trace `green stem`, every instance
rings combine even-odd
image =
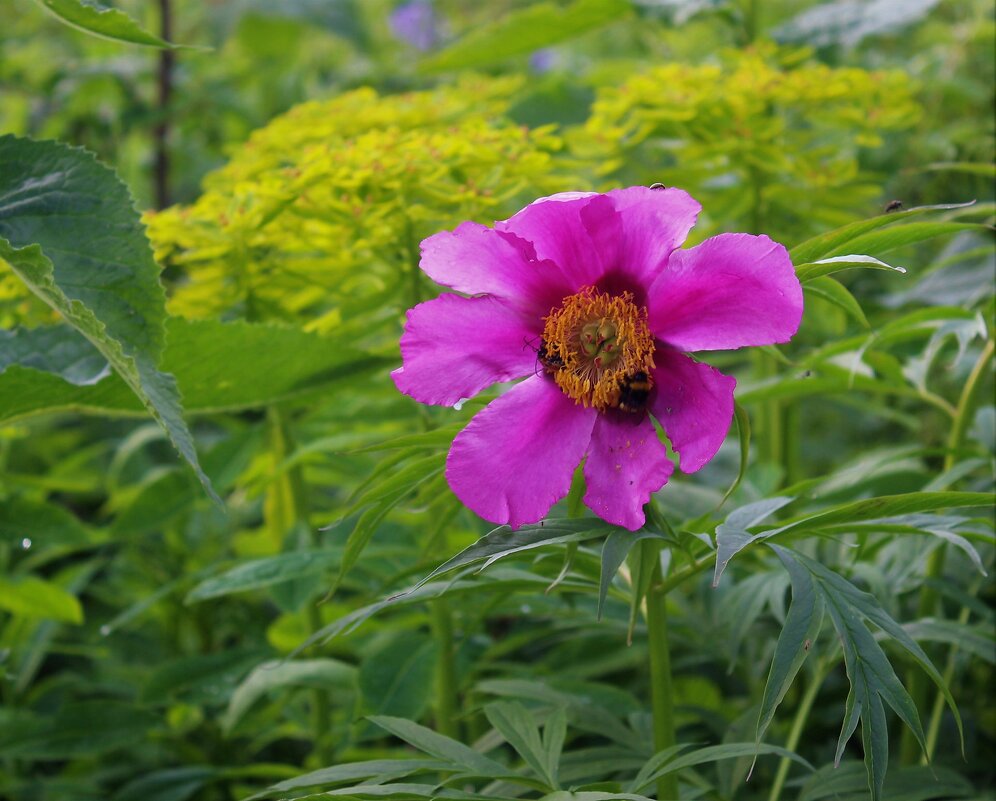
[[[435,666],[435,692],[434,709],[436,729],[440,734],[455,739],[459,739],[459,728],[457,720],[458,707],[452,615],[447,601],[443,598],[439,598],[430,603],[431,626],[438,650],[438,656]]]
[[[803,696],[796,712],[785,746],[787,750],[794,752],[797,748],[808,717],[823,681],[824,675],[822,669],[818,668]],[[779,801],[792,761],[784,756],[780,761],[777,771],[769,796],[769,801]]]
[[[932,759],[937,745],[941,721],[945,706],[945,700],[943,694],[938,692],[935,699],[926,736],[926,752],[921,759],[925,765]],[[943,676],[943,682],[945,686],[950,686],[954,675],[957,655],[959,649],[957,645],[952,645]],[[967,607],[963,607],[958,619],[959,623],[963,625],[968,621],[971,610]]]
[[[947,443],[947,451],[943,468],[944,472],[950,470],[957,462],[957,453],[963,445],[977,402],[979,393],[984,384],[983,377],[988,374],[988,368],[994,354],[994,340],[990,338],[985,345],[964,386],[957,405]],[[931,554],[925,572],[925,582],[920,591],[917,613],[917,620],[934,615],[937,609],[938,599],[937,591],[927,582],[942,576],[947,550],[942,542]],[[928,683],[925,674],[915,666],[907,678],[907,685],[911,696],[918,709],[925,704],[928,691]],[[918,761],[919,745],[909,729],[904,729],[900,752],[903,764],[912,764]],[[943,703],[943,698],[939,695],[934,708],[937,709],[938,702]],[[929,748],[926,757],[931,756]]]
[[[317,531],[308,524],[308,506],[306,486],[301,465],[296,464],[275,480],[269,491],[276,494],[275,523],[279,528],[282,537],[299,524],[308,531],[309,543],[312,547],[319,545]],[[331,697],[328,689],[316,688],[312,691],[313,751],[323,765],[331,765],[334,754],[330,738],[331,726]],[[270,432],[270,444],[275,469],[294,453],[294,441],[286,420],[277,407],[268,407],[267,414]],[[308,601],[306,614],[310,631],[315,634],[323,625],[318,607],[313,601]]]
[[[659,544],[652,540],[645,540],[640,544],[643,548],[642,558],[654,560],[651,584],[646,597],[646,619],[648,631],[654,747],[655,753],[675,745],[676,740],[673,710],[673,688],[667,628],[666,605],[666,596],[660,568]],[[661,801],[678,799],[678,783],[676,774],[672,773],[659,778],[657,782],[657,798]]]

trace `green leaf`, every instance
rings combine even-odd
[[[633,532],[617,528],[610,532],[604,541],[601,553],[601,565],[597,611],[597,619],[601,619],[602,614],[609,587],[633,546],[641,540],[648,538],[664,539],[662,535],[658,533],[644,530]]]
[[[208,494],[221,504],[198,463],[193,439],[184,421],[174,377],[157,369],[164,343],[165,306],[159,271],[127,189],[112,170],[98,163],[92,153],[51,142],[37,142],[8,135],[0,137],[0,256],[30,289],[92,343],[164,429],[179,452],[191,465]]]
[[[737,425],[740,454],[738,473],[734,481],[727,490],[718,506],[717,510],[723,506],[733,493],[737,490],[746,474],[749,462],[751,433],[750,419],[747,411],[741,404],[734,402],[734,414]]]
[[[362,696],[365,710],[370,713],[384,714],[407,718],[420,718],[430,702],[433,684],[433,672],[436,660],[437,646],[427,635],[417,631],[406,631],[401,633],[367,655],[360,666],[358,683]]]
[[[829,255],[840,255],[843,250],[851,250],[863,253],[876,253],[883,254],[900,247],[967,230],[983,231],[988,230],[988,226],[975,223],[932,222],[916,222],[867,232],[850,240],[845,247],[836,249]]]
[[[871,327],[860,305],[848,289],[834,279],[826,276],[810,279],[803,287],[804,292],[824,299],[840,308],[865,328]]]
[[[783,558],[781,549],[774,548],[776,553],[782,561],[789,574],[792,588],[792,602],[782,630],[778,638],[761,701],[756,729],[756,741],[760,742],[772,720],[776,710],[798,673],[822,627],[824,604],[822,595],[817,592],[811,574],[790,558]]]
[[[214,768],[199,766],[190,766],[155,771],[130,781],[114,794],[111,801],[185,801],[193,796],[218,775],[218,771]]]
[[[72,514],[59,505],[33,501],[20,497],[11,497],[0,502],[0,542],[10,545],[20,547],[25,540],[29,541],[31,547],[42,547],[52,545],[63,545],[80,546],[92,542],[95,538],[81,522]]]
[[[431,760],[409,759],[389,760],[383,759],[352,762],[324,768],[275,784],[261,792],[249,797],[247,801],[281,795],[302,789],[340,784],[366,779],[375,779],[386,782],[422,771],[438,771],[446,768],[447,763]]]
[[[220,575],[205,580],[192,589],[185,600],[188,604],[235,593],[258,589],[301,577],[321,574],[338,565],[342,557],[342,550],[337,548],[317,550],[296,551],[244,562]]]
[[[142,688],[140,700],[147,703],[164,704],[179,699],[193,703],[208,703],[217,704],[225,701],[241,679],[262,660],[264,652],[258,649],[243,648],[219,652],[182,657],[163,663],[155,669]]]
[[[75,596],[55,584],[33,576],[0,576],[0,608],[14,615],[33,618],[43,618],[61,622],[79,624],[83,622],[83,611],[79,601]]]
[[[589,540],[604,534],[613,529],[609,524],[589,519],[549,520],[536,524],[523,526],[515,530],[503,526],[495,529],[434,570],[417,584],[416,589],[440,575],[484,560],[483,570],[498,560],[520,552],[548,545]]]
[[[791,564],[810,573],[815,591],[820,594],[841,643],[850,688],[845,707],[845,714],[836,752],[837,763],[860,718],[868,785],[873,801],[882,799],[888,760],[888,728],[883,701],[893,709],[913,733],[921,747],[925,749],[925,739],[917,709],[878,642],[862,620],[869,620],[898,642],[924,669],[941,690],[952,709],[961,732],[961,719],[944,682],[922,650],[910,637],[881,607],[873,596],[858,589],[845,579],[822,565],[800,554],[778,546],[771,546],[787,568]]]
[[[996,640],[993,635],[993,627],[986,625],[968,625],[952,620],[941,620],[926,618],[921,620],[903,625],[903,629],[916,641],[942,642],[953,645],[991,665],[996,664]]]
[[[793,497],[780,496],[751,503],[736,509],[728,515],[725,521],[716,528],[717,555],[713,581],[713,587],[717,586],[722,575],[730,561],[735,555],[757,539],[767,536],[766,532],[753,534],[747,530],[760,523],[775,512],[795,500]]]
[[[259,698],[275,690],[301,686],[323,688],[351,686],[355,680],[357,672],[355,667],[338,660],[325,658],[318,659],[291,661],[268,661],[258,666],[240,683],[231,696],[227,710],[220,719],[223,731],[228,735]]]
[[[414,722],[400,718],[385,716],[372,716],[368,718],[375,724],[420,750],[446,762],[464,769],[478,776],[493,777],[504,777],[509,773],[502,765],[457,741],[439,734]]]
[[[552,778],[551,786],[555,787],[559,785],[559,763],[566,737],[567,727],[567,718],[566,707],[558,706],[554,711],[550,713],[544,725],[542,741],[546,774]]]
[[[38,4],[69,26],[102,38],[138,45],[160,48],[174,48],[178,47],[146,31],[125,13],[119,10],[80,0],[35,0]]]
[[[50,717],[36,717],[0,727],[0,755],[37,760],[56,760],[91,757],[127,747],[145,741],[149,731],[159,723],[157,716],[130,703],[105,699],[65,703]]]
[[[522,758],[526,763],[551,791],[557,787],[556,771],[551,771],[538,729],[531,713],[521,703],[501,701],[489,704],[484,707],[485,714],[491,724]]]
[[[292,400],[302,400],[326,393],[337,382],[354,381],[396,363],[393,355],[367,355],[334,338],[284,326],[233,321],[191,321],[172,317],[166,321],[167,340],[161,368],[176,376],[187,413],[212,413],[257,408]],[[131,416],[143,413],[143,406],[125,382],[114,374],[90,386],[75,386],[59,376],[26,366],[12,365],[0,373],[0,423],[49,412],[80,411],[97,414]],[[225,366],[224,378],[219,378],[218,365]]]
[[[919,767],[903,767],[893,771],[886,777],[883,801],[931,801],[943,799],[977,797],[969,782],[950,769],[935,765]],[[868,798],[866,773],[861,763],[847,762],[837,767],[832,764],[823,767],[809,777],[801,789],[798,801],[857,801]]]
[[[804,283],[818,277],[827,275],[847,269],[858,268],[883,270],[906,274],[905,268],[891,265],[874,257],[866,255],[841,255],[823,259],[813,262],[795,265],[796,273],[799,280]]]
[[[989,508],[995,499],[993,493],[944,491],[940,492],[916,492],[875,497],[838,505],[825,510],[794,517],[776,530],[768,532],[769,536],[795,531],[804,527],[810,531],[843,523],[857,523],[891,516],[953,508],[980,507]]]
[[[692,746],[688,744],[674,746],[657,754],[651,758],[631,784],[630,790],[638,792],[646,789],[662,776],[682,770],[686,768],[717,761],[761,755],[774,754],[791,759],[813,771],[812,766],[804,759],[793,752],[780,747],[765,744],[747,743],[730,743],[714,746],[708,746],[680,756],[679,752]]]
[[[513,56],[529,54],[536,50],[565,41],[622,19],[631,11],[630,4],[624,0],[575,0],[565,7],[548,2],[542,2],[508,14],[500,20],[478,27],[453,44],[422,62],[422,70],[434,72],[482,67],[496,63]]]
[[[943,204],[911,208],[907,210],[889,213],[851,223],[834,230],[818,235],[792,248],[790,254],[793,264],[812,263],[827,257],[841,254],[848,250],[852,252],[867,252],[852,245],[858,238],[868,232],[903,221],[910,217],[932,212],[962,209],[973,205],[975,201],[956,204]]]
[[[67,382],[76,386],[87,386],[97,383],[111,372],[108,363],[90,343],[67,325],[42,326],[32,329],[0,330],[0,374],[13,365],[19,365],[58,375]]]

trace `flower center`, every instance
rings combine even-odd
[[[647,309],[635,306],[631,292],[613,296],[587,287],[576,294],[569,296],[546,317],[538,357],[546,372],[551,375],[565,394],[584,406],[604,410],[615,408],[630,412],[642,412],[652,385],[654,341],[647,324]]]

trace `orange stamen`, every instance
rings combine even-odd
[[[654,340],[647,323],[647,309],[635,305],[632,294],[610,295],[588,287],[566,298],[544,318],[545,325],[542,337],[548,355],[558,357],[562,364],[552,375],[563,392],[581,405],[602,411],[619,406],[621,382],[628,376],[641,371],[649,378],[653,368]]]

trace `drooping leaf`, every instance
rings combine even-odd
[[[904,223],[908,218],[930,212],[956,210],[972,206],[975,201],[964,203],[929,205],[880,215],[848,224],[834,230],[820,234],[792,248],[790,254],[794,264],[812,263],[825,258],[850,253],[865,253],[869,252],[854,246],[855,241],[864,234],[895,223]]]
[[[83,609],[78,599],[72,594],[56,584],[31,575],[0,575],[0,609],[15,615],[47,619],[62,622],[79,624],[83,622]]]
[[[633,532],[615,528],[606,538],[601,551],[601,566],[597,612],[597,618],[601,619],[602,614],[609,587],[633,546],[641,540],[648,538],[663,538],[659,533],[643,530]]]
[[[871,327],[860,305],[848,289],[834,279],[828,276],[820,276],[809,280],[803,286],[804,292],[821,298],[839,307],[866,329]]]
[[[830,257],[813,262],[795,265],[797,276],[801,282],[805,283],[821,276],[829,275],[842,270],[858,268],[890,271],[902,274],[907,272],[904,268],[891,265],[872,256],[851,254]]]
[[[435,760],[417,759],[389,759],[351,762],[324,768],[290,779],[275,784],[261,792],[249,797],[247,801],[278,796],[308,788],[316,788],[375,778],[381,781],[389,781],[425,771],[438,771],[447,767],[447,763]]]
[[[752,542],[759,538],[764,537],[766,533],[756,534],[749,533],[748,529],[760,523],[779,509],[792,502],[795,498],[781,496],[755,502],[741,507],[730,513],[724,522],[717,527],[716,532],[717,556],[713,582],[713,586],[717,586],[724,570],[734,556]]]
[[[95,2],[85,2],[81,0],[36,0],[37,3],[67,25],[99,37],[126,43],[158,48],[172,48],[176,46],[146,31],[124,12],[118,9],[106,7]]]
[[[778,638],[761,701],[756,729],[756,741],[760,742],[772,720],[775,712],[798,673],[822,627],[824,601],[821,594],[817,592],[811,575],[791,558],[782,558],[782,551],[775,549],[789,574],[792,588],[792,601],[782,630]]]
[[[773,745],[749,743],[729,743],[720,745],[704,747],[683,755],[679,752],[687,750],[691,746],[687,744],[675,746],[657,754],[646,764],[631,784],[630,789],[637,792],[647,789],[659,778],[686,768],[722,760],[769,754],[774,754],[791,759],[813,771],[812,766],[804,759],[793,752]]]
[[[292,579],[324,573],[340,563],[343,553],[338,547],[319,550],[295,551],[245,562],[219,575],[205,580],[194,587],[186,597],[186,603],[193,603],[234,593],[243,592],[270,586]]]
[[[539,3],[509,14],[501,19],[473,30],[458,41],[424,61],[421,66],[425,70],[433,72],[480,67],[493,64],[513,56],[532,53],[536,50],[564,41],[624,18],[631,10],[629,4],[623,0],[573,0],[566,8],[549,2]]]
[[[547,520],[537,524],[523,526],[516,530],[503,526],[495,529],[434,570],[415,586],[419,587],[445,573],[479,562],[484,561],[483,569],[501,559],[516,553],[548,545],[583,541],[593,539],[610,531],[612,526],[604,522],[588,519],[569,520]]]
[[[501,764],[457,741],[437,733],[412,721],[390,716],[373,716],[369,718],[372,722],[418,749],[430,755],[471,772],[475,775],[489,777],[504,777],[509,773]]]
[[[258,666],[240,683],[231,696],[228,707],[221,719],[222,729],[227,733],[231,732],[252,706],[260,697],[275,690],[300,686],[324,688],[349,686],[356,680],[356,667],[338,660],[323,658],[306,660],[268,661]]]
[[[192,797],[217,776],[218,770],[208,767],[195,765],[191,766],[159,770],[139,776],[122,787],[114,795],[111,801],[184,801]]]

